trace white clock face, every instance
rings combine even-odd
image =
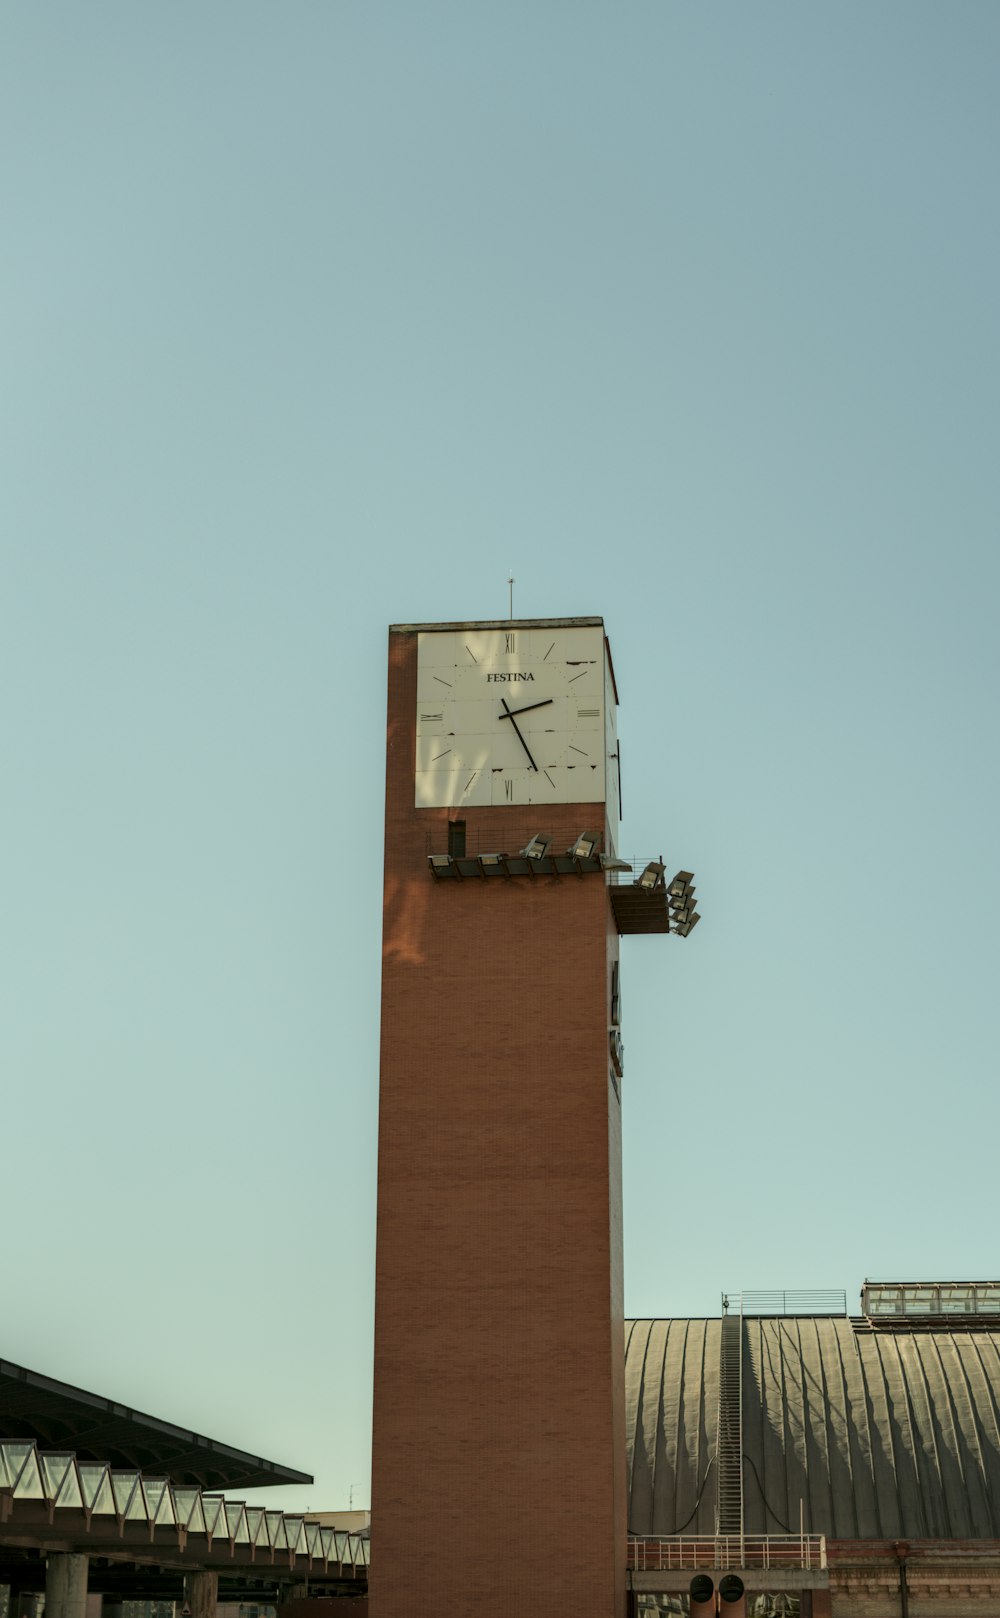
[[[604,802],[606,789],[605,662],[602,627],[522,629],[514,623],[509,630],[483,629],[420,633],[418,644],[418,686],[416,728],[416,806],[421,807],[531,803]]]

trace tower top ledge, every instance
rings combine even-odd
[[[520,628],[558,628],[603,627],[604,619],[600,616],[516,619],[504,618],[490,620],[395,624],[389,626],[389,633],[407,633],[485,629],[507,629],[513,624]]]

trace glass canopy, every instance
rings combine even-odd
[[[300,1515],[254,1507],[160,1477],[147,1477],[138,1471],[78,1461],[74,1453],[39,1451],[32,1441],[0,1441],[0,1493],[10,1496],[7,1525],[16,1528],[18,1503],[43,1503],[51,1512],[50,1521],[69,1523],[77,1518],[85,1532],[96,1519],[148,1525],[151,1539],[156,1528],[173,1533],[180,1542],[202,1535],[210,1549],[213,1539],[227,1545],[235,1563],[273,1561],[277,1553],[284,1562],[299,1555],[311,1565],[327,1568],[331,1562],[359,1572],[368,1566],[369,1542],[364,1535],[343,1532],[306,1520]]]

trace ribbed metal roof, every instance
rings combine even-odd
[[[750,1534],[798,1531],[801,1499],[807,1530],[838,1538],[1000,1538],[1000,1330],[857,1332],[847,1318],[745,1318],[742,1359],[745,1529]],[[721,1330],[720,1320],[641,1320],[626,1324],[626,1395],[631,1531],[638,1534],[712,1533],[715,1527],[716,1451]]]
[[[642,1534],[670,1534],[685,1531],[714,1531],[715,1502],[713,1461],[716,1447],[721,1329],[720,1320],[656,1320],[626,1322],[625,1382],[630,1532]]]

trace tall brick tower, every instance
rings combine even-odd
[[[618,933],[607,864],[614,854],[619,802],[615,683],[602,621],[594,618],[394,626],[390,629],[378,1195],[371,1618],[542,1618],[554,1613],[606,1618],[624,1616],[625,1495]]]

